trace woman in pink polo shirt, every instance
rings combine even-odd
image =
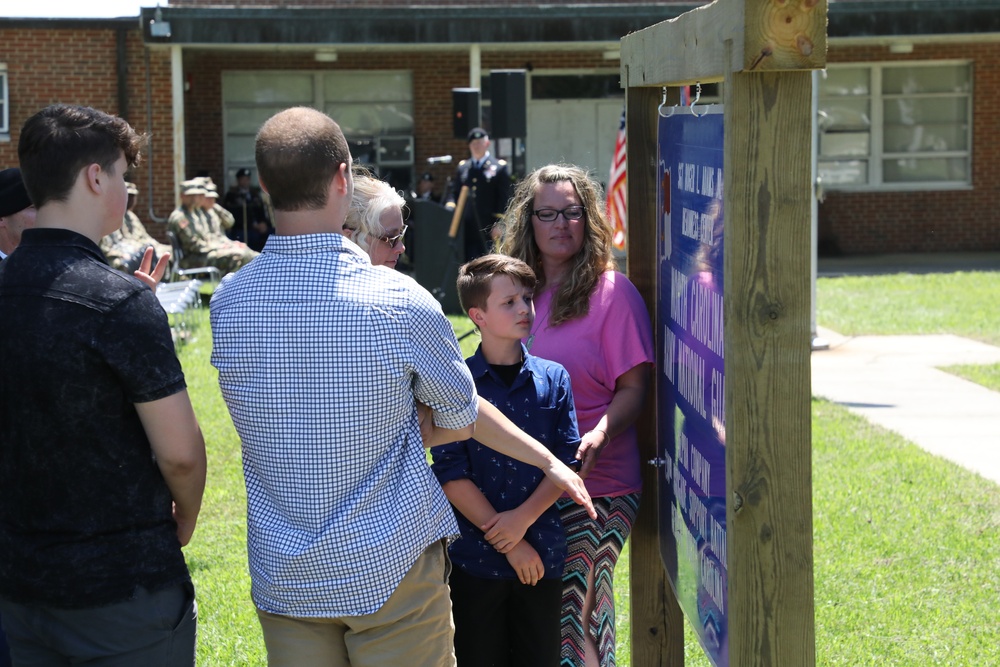
[[[521,181],[506,213],[501,251],[527,262],[536,272],[535,323],[525,342],[532,354],[561,363],[570,374],[582,440],[577,457],[599,516],[595,522],[570,502],[560,501],[569,550],[564,575],[562,664],[583,667],[615,665],[613,570],[636,515],[641,487],[638,448],[634,425],[643,404],[653,361],[652,332],[648,312],[638,291],[624,275],[616,271],[612,255],[612,229],[605,218],[602,191],[581,168],[565,165],[548,165],[533,172]]]

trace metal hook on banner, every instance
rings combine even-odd
[[[699,114],[694,110],[699,101],[701,96],[702,90],[700,82],[696,82],[696,87],[695,96],[691,103],[690,108],[689,106],[692,115],[699,118],[702,117],[708,113],[707,109],[703,114]]]
[[[662,89],[662,93],[661,102],[658,107],[658,115],[662,117],[668,117],[672,116],[676,107],[672,106],[667,106],[667,87],[663,86]]]

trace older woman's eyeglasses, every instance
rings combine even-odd
[[[408,228],[407,224],[403,226],[399,234],[391,236],[381,236],[377,238],[387,245],[391,250],[401,243]]]
[[[560,210],[549,208],[544,208],[531,211],[541,222],[554,222],[560,214],[568,221],[574,221],[581,220],[585,214],[585,209],[581,206],[571,206]]]

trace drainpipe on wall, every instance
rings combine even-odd
[[[179,192],[179,184],[184,181],[186,172],[185,151],[184,83],[183,76],[182,47],[174,44],[171,48],[172,111],[173,123],[173,158],[175,207],[180,205]]]
[[[127,82],[127,33],[125,29],[119,28],[116,32],[117,60],[117,90],[118,114],[120,118],[129,118]]]
[[[149,197],[148,212],[150,219],[157,223],[165,223],[167,218],[158,216],[154,209],[154,179],[153,168],[154,160],[152,136],[145,147],[148,179],[146,191]],[[152,94],[150,52],[149,46],[144,46],[144,56],[146,95],[146,123],[147,133],[153,135]]]

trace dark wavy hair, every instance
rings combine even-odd
[[[26,189],[33,203],[39,208],[51,201],[66,201],[82,169],[96,162],[103,170],[113,173],[116,161],[124,154],[128,167],[137,166],[146,137],[137,133],[124,119],[90,107],[56,104],[44,108],[26,121],[21,131],[18,147],[20,166]]]

